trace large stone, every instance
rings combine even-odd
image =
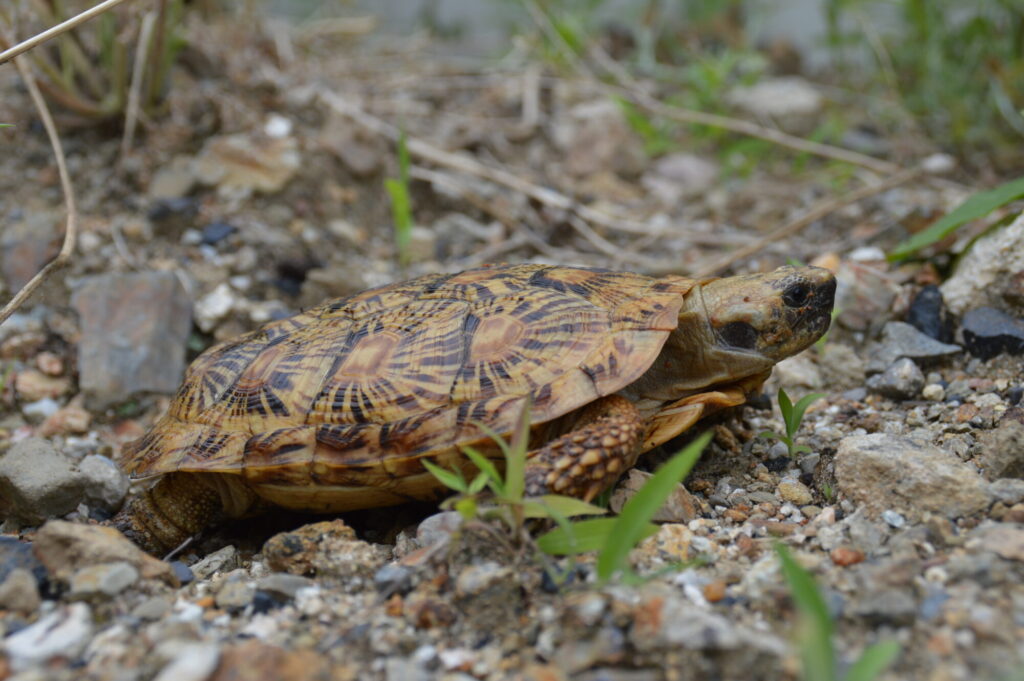
[[[129,483],[127,476],[122,472],[112,460],[105,456],[97,454],[87,455],[80,463],[78,467],[84,487],[85,499],[91,506],[95,506],[109,512],[114,512],[120,508],[128,491]]]
[[[839,490],[854,501],[862,505],[874,516],[886,510],[894,510],[916,520],[926,511],[953,517],[963,516],[983,510],[988,504],[987,485],[971,466],[962,462],[953,454],[928,443],[908,438],[878,433],[869,435],[845,437],[840,443],[835,460],[836,476]]]
[[[903,322],[893,321],[885,324],[882,333],[880,342],[872,348],[867,368],[867,373],[878,373],[884,371],[900,358],[906,358],[918,360],[935,360],[959,353],[962,349],[958,345],[942,343],[928,336],[909,324]]]
[[[25,285],[44,266],[58,254],[63,236],[63,218],[57,213],[44,210],[29,209],[22,213],[22,219],[5,223],[0,240],[0,265],[6,285],[12,291],[16,291]]]
[[[123,561],[135,568],[144,579],[160,579],[176,587],[178,582],[170,565],[147,554],[113,528],[96,525],[87,525],[55,520],[44,525],[35,535],[34,548],[35,555],[46,568],[51,577],[58,580],[69,582],[76,571],[84,567]]]
[[[998,428],[981,432],[978,436],[978,462],[987,478],[992,481],[1001,478],[1024,478],[1024,424],[1011,420],[1004,420]]]
[[[960,261],[953,276],[942,285],[942,292],[947,305],[954,314],[961,315],[971,308],[982,306],[990,306],[1005,310],[1016,316],[1024,316],[1024,232],[1024,212],[1013,223],[976,241]]]
[[[63,515],[75,509],[82,500],[83,490],[83,481],[76,471],[72,461],[56,449],[46,440],[39,438],[28,438],[15,444],[4,454],[0,456],[0,516],[12,518],[26,524],[38,524],[49,518]]]
[[[332,520],[310,524],[293,531],[278,534],[270,538],[263,547],[263,553],[268,565],[272,570],[300,575],[344,578],[356,576],[371,577],[389,557],[389,552],[386,548],[357,539],[353,530],[340,520]]]
[[[142,273],[101,275],[85,279],[72,297],[72,304],[80,315],[82,335],[78,354],[79,384],[92,408],[103,408],[139,392],[173,393],[177,388],[184,373],[186,344],[191,328],[191,301],[174,274],[169,272],[146,272]]]
[[[1024,320],[1013,317],[997,309],[989,307],[971,309],[963,316],[962,329],[965,346],[972,355],[987,360],[1003,352],[1015,355],[1024,354]]]

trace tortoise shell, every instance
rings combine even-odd
[[[176,472],[237,475],[262,498],[282,506],[307,510],[341,510],[388,505],[414,498],[435,498],[438,485],[419,461],[425,456],[445,467],[466,467],[459,448],[485,442],[480,423],[499,433],[509,433],[527,403],[532,425],[548,422],[634,382],[651,366],[677,322],[684,296],[698,281],[680,277],[652,278],[618,271],[537,265],[508,265],[426,276],[329,302],[209,349],[192,364],[168,412],[146,436],[124,448],[122,465],[134,479]]]

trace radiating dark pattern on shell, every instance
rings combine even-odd
[[[482,422],[501,433],[510,431],[528,394],[532,399],[531,420],[536,424],[555,418],[633,381],[651,364],[675,323],[682,297],[694,283],[685,279],[653,279],[629,273],[534,265],[484,267],[456,274],[430,275],[330,302],[208,350],[193,363],[168,415],[145,437],[125,448],[124,466],[137,477],[179,470],[242,471],[251,483],[334,484],[351,477],[359,466],[390,481],[423,470],[415,457],[457,452],[458,445],[481,439],[474,422]]]

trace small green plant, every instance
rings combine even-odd
[[[899,261],[909,257],[921,249],[934,244],[943,239],[965,223],[981,218],[1011,202],[1024,198],[1024,177],[1003,184],[991,190],[977,193],[967,199],[951,212],[914,236],[898,245],[888,255],[889,261]]]
[[[551,494],[534,497],[525,497],[525,473],[529,436],[529,404],[523,410],[510,442],[483,424],[474,424],[498,445],[505,459],[504,477],[493,461],[472,447],[464,447],[463,451],[480,472],[468,482],[460,471],[448,471],[428,461],[422,461],[427,470],[443,484],[458,493],[444,504],[456,509],[464,519],[470,520],[480,515],[496,515],[516,534],[522,531],[526,518],[548,518],[564,524],[570,516],[605,514],[606,510],[573,497]],[[483,503],[479,496],[486,486],[494,496]]]
[[[803,397],[794,405],[784,389],[780,388],[778,394],[778,403],[785,424],[786,434],[781,436],[773,431],[764,431],[760,433],[759,437],[778,440],[786,444],[789,456],[792,457],[801,452],[811,452],[810,448],[805,445],[795,445],[795,434],[799,429],[804,415],[807,409],[811,404],[825,396],[820,393],[812,393]]]
[[[900,651],[900,645],[894,641],[881,641],[865,649],[858,659],[841,674],[834,644],[834,624],[825,602],[811,574],[796,561],[785,546],[777,543],[775,549],[780,561],[782,571],[799,614],[797,637],[801,660],[802,678],[806,681],[873,681],[892,663]]]
[[[617,96],[616,101],[621,109],[628,124],[643,141],[644,151],[647,156],[656,157],[678,149],[679,145],[676,139],[678,125],[664,123],[652,118],[626,99]]]
[[[650,521],[672,492],[690,471],[711,439],[713,433],[707,432],[697,438],[663,465],[625,505],[618,517],[590,519],[564,524],[540,537],[537,542],[540,549],[552,555],[571,555],[598,550],[597,578],[603,583],[618,576],[624,583],[636,583],[642,580],[631,570],[628,560],[629,553],[639,542],[657,532],[657,526]]]
[[[408,264],[410,259],[410,247],[413,224],[409,186],[409,172],[410,162],[405,133],[401,132],[397,145],[399,178],[387,178],[384,183],[390,198],[394,223],[395,241],[400,264],[404,266]]]

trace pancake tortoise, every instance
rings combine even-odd
[[[526,476],[527,494],[562,493],[590,500],[634,464],[639,455],[680,434],[709,412],[741,404],[764,383],[775,363],[808,347],[828,329],[836,284],[830,271],[812,267],[783,267],[767,273],[701,280],[672,276],[657,279],[627,272],[541,265],[504,265],[426,276],[334,300],[210,348],[194,361],[169,409],[144,437],[125,446],[120,463],[133,479],[156,478],[156,484],[130,500],[112,522],[145,549],[158,553],[178,545],[220,518],[253,514],[273,507],[330,513],[442,498],[447,490],[421,465],[424,460],[474,476],[476,469],[460,449],[469,444],[501,463],[501,452],[478,425],[508,435],[527,404],[532,431]]]

